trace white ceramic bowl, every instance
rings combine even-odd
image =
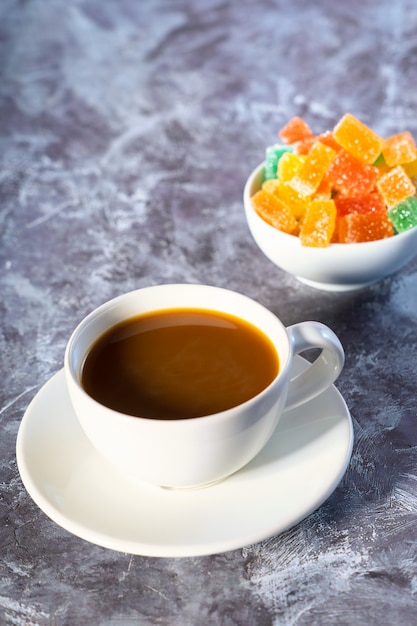
[[[363,288],[397,271],[417,255],[417,227],[387,239],[369,242],[352,244],[332,244],[325,248],[317,248],[302,246],[298,237],[281,232],[264,221],[252,208],[251,197],[260,189],[263,178],[264,163],[261,163],[249,176],[244,189],[244,206],[249,229],[255,241],[264,254],[276,265],[306,284],[320,289],[338,291],[347,291]]]

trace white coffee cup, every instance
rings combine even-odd
[[[282,413],[308,401],[322,392],[337,379],[344,365],[344,351],[336,335],[326,326],[318,322],[306,321],[286,328],[274,314],[262,305],[242,294],[217,287],[195,284],[167,284],[138,289],[110,300],[93,311],[76,327],[67,344],[64,367],[69,394],[78,420],[91,443],[106,459],[125,472],[140,480],[163,487],[186,488],[203,486],[220,480],[237,471],[254,458],[271,437]],[[272,342],[279,356],[280,367],[278,375],[262,392],[240,405],[216,414],[188,419],[164,420],[129,416],[106,407],[90,397],[82,387],[81,378],[83,362],[92,345],[109,329],[119,323],[144,313],[173,308],[198,308],[230,314],[249,322],[265,333]],[[321,352],[316,360],[295,378],[291,380],[291,368],[294,355],[311,348],[320,348]]]

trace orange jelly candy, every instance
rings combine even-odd
[[[348,152],[361,161],[368,164],[373,164],[381,153],[385,143],[385,141],[359,120],[351,114],[347,113],[334,128],[333,135],[336,141]]]
[[[406,131],[389,137],[385,140],[385,146],[382,152],[386,165],[394,166],[412,162],[417,159],[417,149],[413,137],[410,132]]]
[[[378,168],[364,163],[358,160],[345,150],[341,149],[336,155],[329,168],[328,175],[329,180],[336,192],[345,196],[362,195],[371,192],[375,185],[378,175]]]
[[[314,195],[314,199],[331,199],[333,196],[333,190],[330,182],[326,174],[322,180],[319,185]]]
[[[286,144],[291,144],[308,139],[313,137],[313,133],[308,125],[302,118],[295,116],[280,130],[278,134],[282,141]]]
[[[299,237],[302,245],[313,247],[324,247],[328,246],[332,239],[334,233],[336,222],[336,208],[333,200],[314,200],[309,203],[303,220],[301,226]]]
[[[416,193],[416,189],[411,180],[407,175],[401,166],[396,166],[379,178],[376,184],[377,189],[381,194],[388,208],[390,208]]]
[[[271,194],[264,189],[260,189],[252,198],[253,207],[260,217],[274,227],[286,233],[291,233],[295,231],[298,226],[298,222],[292,214],[288,207],[277,198],[275,194]]]
[[[338,237],[340,243],[359,243],[372,241],[390,237],[394,235],[394,229],[392,224],[386,214],[366,213],[352,213],[338,218]]]
[[[311,149],[302,167],[289,183],[301,196],[310,196],[316,191],[325,175],[336,154],[333,149],[320,142],[316,142]]]

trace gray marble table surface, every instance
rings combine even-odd
[[[329,129],[349,110],[383,136],[407,129],[417,136],[417,4],[412,0],[352,0],[345,2],[294,0],[145,0],[1,0],[0,13],[0,626],[201,626],[413,625],[417,623],[417,259],[396,275],[362,291],[337,294],[311,289],[273,266],[257,248],[247,229],[241,197],[246,176],[263,158],[265,146],[274,142],[279,128],[294,115],[302,116],[317,133]],[[112,297],[138,287],[167,282],[207,283],[243,292],[277,313],[286,325],[311,318],[329,325],[339,336],[346,350],[346,364],[337,385],[351,412],[355,437],[352,458],[342,482],[322,506],[294,527],[254,545],[210,556],[179,558],[135,556],[97,546],[64,530],[37,507],[23,486],[16,462],[15,446],[19,425],[31,399],[63,364],[64,349],[72,329],[91,309]]]

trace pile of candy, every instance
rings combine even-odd
[[[267,147],[263,186],[252,198],[253,207],[262,218],[273,226],[287,233],[298,236],[304,246],[324,247],[332,243],[351,243],[371,241],[388,237],[417,226],[417,149],[412,135],[407,131],[383,139],[351,114],[346,114],[332,130],[315,136],[305,121],[297,116],[293,118],[277,133],[284,144]]]

